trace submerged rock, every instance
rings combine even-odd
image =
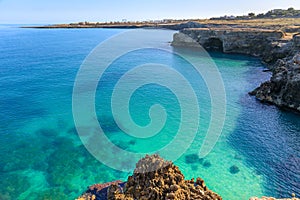
[[[105,188],[101,183],[100,187],[96,190],[90,187],[88,191],[77,199],[86,200],[94,199],[98,200],[102,199],[115,200],[135,200],[133,199],[146,200],[164,199],[185,200],[201,199],[210,200],[219,200],[223,199],[219,195],[208,189],[203,180],[200,178],[189,180],[185,180],[183,175],[177,166],[175,166],[172,162],[163,160],[162,158],[157,155],[147,156],[141,159],[136,165],[133,175],[128,177],[126,184],[122,186],[121,182],[108,183]],[[102,195],[104,191],[105,195]]]
[[[5,200],[18,199],[19,194],[23,193],[24,192],[30,188],[30,183],[27,177],[16,174],[4,174],[0,173],[0,198],[1,200]]]
[[[203,164],[203,165],[205,168],[209,168],[211,165],[210,161],[205,161]]]
[[[250,198],[249,200],[300,200],[300,199],[293,196],[292,198],[283,198],[277,199],[273,197],[263,197],[259,198],[255,197]]]
[[[236,174],[240,171],[238,167],[236,165],[232,165],[234,166],[231,166],[229,170],[231,174]]]
[[[185,156],[185,163],[190,164],[198,163],[202,163],[203,161],[203,159],[202,158],[198,158],[200,157],[196,154],[189,154]]]
[[[191,165],[192,172],[193,171],[197,171],[198,169],[198,165]]]

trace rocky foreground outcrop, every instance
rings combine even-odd
[[[300,112],[300,35],[296,34],[292,37],[286,37],[284,31],[276,30],[245,28],[188,28],[174,34],[172,45],[174,46],[195,47],[201,46],[208,50],[217,50],[226,53],[238,53],[261,57],[263,62],[268,63],[272,71],[272,78],[268,81],[262,84],[256,89],[248,94],[255,95],[257,99],[263,102],[274,104],[282,108],[288,108]]]
[[[189,180],[185,180],[183,175],[177,166],[175,166],[172,162],[166,161],[157,155],[152,155],[141,159],[136,165],[133,175],[128,177],[127,183],[113,182],[105,185],[99,184],[90,187],[78,200],[102,200],[106,199],[111,200],[154,200],[158,199],[169,200],[219,200],[223,199],[219,195],[208,189],[203,180],[200,178]]]

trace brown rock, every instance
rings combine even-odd
[[[221,200],[222,198],[215,193],[207,189],[202,179],[198,178],[194,182],[194,179],[190,180],[185,180],[183,175],[177,166],[175,166],[172,162],[163,160],[162,158],[157,155],[147,156],[141,159],[136,165],[136,168],[133,175],[129,177],[124,189],[123,194],[119,188],[114,184],[109,187],[108,194],[109,199],[113,200],[116,199],[125,200],[126,198],[150,200],[164,199],[177,200],[210,199]]]

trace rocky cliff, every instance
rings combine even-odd
[[[106,199],[111,200],[154,200],[158,199],[171,200],[219,200],[223,199],[219,195],[208,189],[203,180],[200,178],[189,180],[185,180],[183,175],[177,166],[176,166],[171,162],[164,160],[157,155],[147,156],[143,158],[136,164],[136,168],[132,176],[129,176],[127,182],[123,184],[119,182],[115,182],[107,184],[100,184],[90,187],[87,192],[77,199],[80,200],[102,200]]]
[[[270,80],[266,82],[261,84],[258,88],[248,94],[257,96],[255,97],[263,102],[274,104],[282,108],[287,108],[295,111],[300,112],[300,35],[294,35],[293,39],[289,42],[291,43],[289,50],[289,54],[283,59],[278,59],[276,63],[271,66],[272,76]]]
[[[181,46],[196,47],[200,45],[208,50],[217,50],[226,53],[238,53],[261,57],[263,62],[272,64],[268,66],[272,69],[272,78],[250,93],[251,95],[255,95],[259,101],[271,103],[283,108],[288,108],[300,112],[300,35],[295,34],[293,37],[286,37],[284,32],[276,30],[259,29],[247,28],[188,28],[174,34],[172,45],[175,46]]]
[[[274,104],[282,108],[286,108],[294,110],[300,112],[300,53],[297,54],[290,58],[290,57],[283,59],[278,60],[273,67],[272,72],[272,76],[270,80],[261,84],[258,88],[251,92],[250,93],[251,95],[255,95],[260,101]]]
[[[184,29],[178,33],[175,33],[172,44],[174,46],[195,46],[199,44],[208,50],[216,50],[221,51],[225,53],[238,53],[262,57],[265,62],[271,62],[279,58],[284,58],[288,53],[290,44],[288,39],[284,39],[285,33],[279,30],[258,29],[252,28],[187,28],[189,29]],[[272,50],[274,52],[271,54]],[[276,52],[273,50],[276,49]]]

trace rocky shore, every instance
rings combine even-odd
[[[300,72],[299,68],[300,36],[300,18],[276,18],[272,19],[259,19],[237,20],[202,20],[186,21],[182,20],[160,23],[103,23],[96,23],[84,22],[68,24],[28,27],[24,28],[164,28],[180,31],[174,35],[172,46],[196,47],[200,45],[208,50],[219,51],[226,53],[237,53],[260,57],[272,73],[272,78],[248,94],[255,96],[261,102],[273,104],[279,107],[295,111],[300,113]]]
[[[282,108],[285,108],[299,112],[300,112],[300,54],[298,53],[293,56],[290,56],[286,58],[278,60],[272,67],[272,76],[270,80],[261,84],[258,88],[248,94],[256,96],[256,98],[263,102],[274,104]]]
[[[129,176],[126,182],[116,181],[100,184],[96,184],[91,186],[79,197],[75,200],[155,200],[159,199],[166,200],[222,200],[222,197],[210,190],[208,188],[205,183],[201,178],[186,180],[178,167],[174,165],[171,161],[166,161],[156,154],[151,156],[147,155],[138,162],[132,176]],[[291,199],[276,199],[272,197],[263,197],[259,198],[255,197],[250,198],[249,200],[299,200],[293,193]]]
[[[272,72],[272,76],[270,80],[262,84],[249,94],[253,95],[259,100],[263,102],[273,104],[281,108],[286,108],[300,113],[300,37],[299,33],[287,34],[282,30],[276,30],[252,28],[188,28],[182,30],[178,33],[174,34],[172,45],[176,47],[196,47],[200,45],[208,50],[220,51],[224,53],[237,53],[260,57],[265,64],[269,67]]]
[[[157,155],[147,156],[141,159],[136,165],[133,175],[128,177],[127,183],[122,183],[119,181],[103,184],[97,184],[88,188],[86,192],[76,200],[134,200],[136,199],[141,200],[154,200],[158,199],[169,200],[221,200],[222,198],[214,192],[208,189],[204,182],[201,178],[185,180],[183,175],[177,166],[175,166],[172,162],[163,160],[162,158]]]

